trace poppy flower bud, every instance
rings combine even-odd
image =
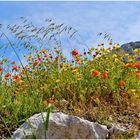
[[[72,52],[72,56],[77,56],[78,54],[78,52],[75,48]]]

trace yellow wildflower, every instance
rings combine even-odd
[[[66,72],[68,70],[66,68],[62,68],[61,70],[62,72]]]
[[[134,49],[133,51],[134,53],[138,53],[139,52],[138,49]]]
[[[136,89],[131,89],[131,92],[136,92]]]
[[[90,47],[90,51],[94,51],[96,49],[92,47],[91,49]]]
[[[127,53],[124,55],[127,57],[130,55]]]
[[[73,68],[72,73],[74,73],[78,72],[78,69],[74,69]]]
[[[79,82],[82,78],[82,75],[80,74],[77,75],[77,79]]]
[[[115,54],[113,54],[113,58],[117,58],[117,55]]]
[[[120,61],[116,58],[115,57],[115,62],[119,62]]]
[[[138,56],[134,55],[132,57],[133,59],[137,59],[135,58]]]
[[[61,81],[58,79],[54,82],[59,83]]]
[[[69,65],[67,63],[63,63],[63,66],[66,67]]]
[[[40,50],[41,53],[45,53],[46,51],[43,49]]]

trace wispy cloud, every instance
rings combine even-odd
[[[92,45],[96,44],[99,40],[96,35],[100,32],[105,32],[110,33],[115,42],[124,43],[126,42],[139,40],[140,36],[140,31],[139,33],[140,25],[140,2],[130,2],[126,1],[122,2],[111,2],[113,1],[107,2],[93,2],[95,1],[87,2],[78,2],[80,1],[74,2],[58,2],[60,1],[52,2],[41,2],[37,1],[39,2],[0,2],[0,22],[5,23],[3,24],[9,23],[22,16],[29,17],[27,18],[34,22],[32,23],[40,24],[44,24],[43,20],[46,18],[51,18],[55,20],[57,22],[64,23],[73,27],[77,29],[83,38],[89,46]],[[65,48],[66,52],[69,48]]]

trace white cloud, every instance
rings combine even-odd
[[[39,3],[34,6],[31,2],[28,5],[26,2],[26,7],[24,7],[24,3],[22,9],[25,9],[20,16],[24,16],[29,18],[34,23],[42,25],[44,22],[43,20],[46,18],[52,18],[57,22],[64,23],[73,27],[77,29],[81,35],[83,39],[89,46],[93,45],[94,46],[99,40],[97,36],[97,33],[102,32],[106,32],[112,35],[112,39],[113,38],[115,42],[124,43],[137,40],[140,38],[140,34],[139,30],[140,26],[140,22],[138,19],[140,18],[139,13],[139,4],[135,2],[36,2]],[[6,19],[2,19],[4,23],[8,23],[12,21],[10,17],[10,21],[8,17]],[[15,13],[13,13],[13,20],[17,18]],[[72,47],[77,47],[79,46],[75,44],[76,45]]]

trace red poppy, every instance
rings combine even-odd
[[[76,61],[77,63],[80,62],[80,58],[77,58]]]
[[[6,73],[4,77],[6,78],[4,79],[7,79],[12,75],[8,73],[7,74]]]
[[[13,80],[18,80],[19,78],[19,76],[18,75],[14,75],[13,78]]]
[[[12,71],[15,71],[13,70],[18,71],[18,67],[16,66],[12,66]]]
[[[130,67],[134,64],[131,63],[129,63],[124,66],[129,67]]]
[[[3,69],[0,67],[0,71],[1,73]]]
[[[41,61],[41,57],[37,57],[38,60]]]
[[[72,56],[77,56],[78,54],[78,52],[75,48],[72,52]]]
[[[107,79],[108,75],[107,72],[104,72],[102,76],[102,79]]]
[[[47,57],[47,53],[44,53],[44,57]]]
[[[38,65],[38,61],[36,59],[33,63],[34,66]]]
[[[139,66],[140,65],[139,62],[137,62],[133,65],[134,69],[137,69]]]
[[[95,69],[92,73],[93,77],[96,77],[100,75],[100,72],[96,70]]]
[[[125,84],[124,80],[120,80],[120,85],[122,88]]]
[[[136,78],[140,78],[140,73],[139,71],[136,75]]]

